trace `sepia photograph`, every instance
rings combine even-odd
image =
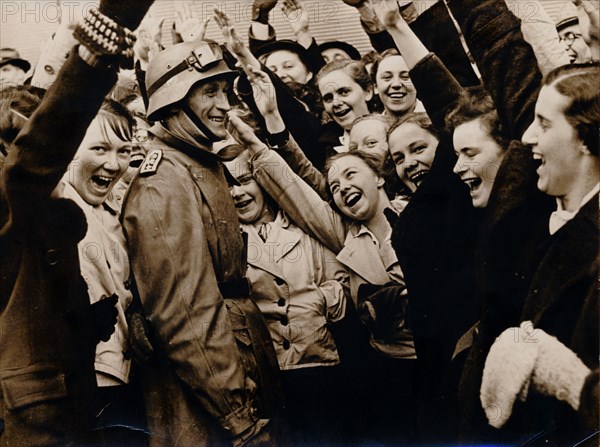
[[[600,0],[0,0],[0,447],[597,447],[600,443],[600,238]]]

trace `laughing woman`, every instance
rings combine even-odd
[[[368,75],[362,63],[350,60],[337,60],[329,63],[317,73],[317,84],[322,97],[325,110],[332,118],[333,122],[324,125],[320,139],[328,148],[327,158],[339,153],[347,152],[350,145],[350,137],[349,133],[355,120],[363,115],[369,114],[369,102],[373,96],[373,89]]]
[[[340,359],[330,326],[344,317],[346,305],[345,286],[348,274],[333,253],[295,225],[263,190],[252,175],[248,152],[237,145],[231,145],[219,152],[224,158],[228,152],[237,158],[224,163],[237,182],[229,187],[242,229],[248,236],[248,278],[252,286],[253,298],[264,317],[271,336],[281,370],[285,401],[293,437],[296,445],[309,445],[321,442],[334,443],[340,424],[343,407],[339,405]]]
[[[297,225],[337,255],[337,259],[349,270],[352,301],[370,332],[370,352],[363,360],[362,371],[350,381],[353,385],[349,392],[352,396],[349,405],[354,405],[367,431],[360,434],[363,440],[390,442],[412,442],[412,376],[415,354],[411,331],[406,320],[406,290],[401,269],[390,242],[391,227],[384,210],[396,216],[400,208],[389,200],[385,191],[379,156],[358,151],[338,154],[328,160],[326,171],[327,184],[336,210],[290,169],[276,152],[268,149],[239,117],[231,114],[230,119],[233,135],[253,153],[252,164],[253,176],[259,183]],[[271,134],[286,130],[269,87],[269,78],[261,72],[254,71],[253,86],[262,93],[256,97]],[[347,75],[338,70],[338,75]]]
[[[115,331],[109,339],[99,343],[96,348],[95,367],[99,401],[96,413],[96,426],[94,431],[97,445],[109,445],[126,440],[130,446],[145,445],[145,437],[140,429],[144,418],[140,415],[141,397],[130,384],[131,359],[126,355],[128,334],[125,312],[133,297],[129,286],[129,259],[122,227],[119,221],[120,205],[111,195],[112,189],[128,168],[132,147],[131,140],[134,121],[127,109],[119,103],[106,98],[99,113],[90,124],[73,160],[58,189],[62,197],[70,199],[78,205],[84,213],[88,224],[85,236],[78,244],[81,275],[87,284],[90,301],[94,303],[104,299],[116,301],[117,321]]]

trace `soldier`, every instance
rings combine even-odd
[[[236,73],[224,62],[222,49],[215,43],[197,41],[175,45],[156,56],[149,65],[146,78],[149,100],[148,119],[159,123],[151,130],[155,137],[148,147],[148,155],[132,185],[124,206],[123,217],[140,304],[149,322],[153,349],[152,362],[141,370],[152,445],[277,445],[281,440],[280,425],[272,417],[282,412],[277,361],[269,334],[259,311],[249,297],[249,286],[245,276],[245,247],[223,167],[217,155],[211,151],[213,143],[227,138],[225,117],[230,108],[228,99]],[[132,342],[139,347],[144,340],[138,338]]]

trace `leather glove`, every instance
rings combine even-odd
[[[109,340],[111,336],[114,332],[118,313],[116,307],[115,307],[118,301],[118,296],[114,294],[110,297],[103,296],[100,300],[91,305],[91,312],[93,331],[97,338],[98,339],[105,342]]]
[[[364,284],[359,286],[358,295],[358,309],[361,319],[370,329],[374,337],[381,340],[392,339],[398,330],[399,323],[406,321],[408,299],[403,293],[406,287],[394,283],[390,283],[383,286],[378,286],[370,284]]]
[[[501,428],[508,420],[512,413],[513,405],[518,395],[523,402],[526,398],[531,378],[540,349],[532,323],[528,321],[521,323],[520,327],[508,328],[497,338],[490,350],[486,359],[480,391],[480,399],[490,425],[496,428]]]
[[[151,342],[152,338],[152,329],[149,322],[141,312],[128,310],[126,313],[126,319],[128,324],[129,334],[129,347],[128,354],[133,356],[139,363],[144,364],[150,361],[154,354],[154,349]]]
[[[278,444],[276,440],[271,437],[268,424],[269,424],[269,419],[260,419],[258,422],[245,431],[238,435],[233,440],[233,447],[270,447]]]
[[[139,25],[152,4],[154,0],[132,0],[128,1],[118,0],[101,0],[98,9],[103,14],[112,19],[120,25],[126,27],[132,31],[138,28]]]
[[[252,20],[265,24],[268,24],[268,16],[270,12],[276,5],[278,0],[254,0],[252,7]]]

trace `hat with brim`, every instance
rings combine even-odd
[[[23,71],[28,72],[31,67],[30,63],[20,57],[19,53],[15,50],[11,48],[2,48],[0,51],[0,67],[7,65],[12,65],[22,69]]]
[[[353,60],[359,61],[361,58],[360,52],[352,45],[345,42],[339,41],[329,41],[323,43],[318,46],[320,51],[322,52],[329,49],[334,48],[339,49],[343,51]]]
[[[574,4],[569,2],[565,2],[564,6],[560,9],[556,22],[556,30],[559,32],[568,27],[579,24],[579,20],[577,8]]]
[[[292,40],[278,40],[271,43],[265,45],[256,50],[254,54],[257,59],[263,56],[267,56],[277,51],[288,51],[298,55],[301,61],[307,68],[310,67],[310,64],[307,59],[308,59],[307,51],[303,46]]]

